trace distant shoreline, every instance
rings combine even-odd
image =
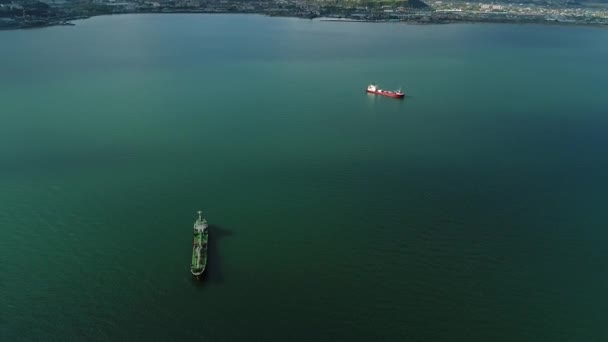
[[[608,28],[608,24],[587,23],[569,22],[538,20],[461,20],[450,20],[429,22],[416,20],[404,21],[380,20],[369,20],[347,19],[325,18],[318,18],[318,21],[331,22],[348,22],[371,23],[392,23],[399,24],[422,25],[438,25],[461,24],[495,24],[518,25],[537,25],[560,26],[596,27]]]
[[[204,14],[211,15],[215,14],[246,15],[256,15],[269,17],[292,18],[325,22],[389,23],[417,25],[436,25],[459,24],[528,24],[539,25],[562,26],[597,27],[608,28],[608,24],[595,23],[555,21],[547,20],[515,19],[511,20],[502,18],[491,19],[487,18],[480,18],[480,20],[476,20],[469,18],[464,19],[446,18],[438,18],[434,20],[423,20],[415,19],[407,20],[385,19],[357,19],[347,18],[325,17],[321,16],[312,18],[293,15],[276,15],[265,13],[217,11],[193,10],[175,10],[177,11],[149,12],[142,12],[144,11],[119,13],[101,14],[60,18],[56,18],[51,22],[46,22],[39,20],[22,23],[18,26],[0,26],[0,31],[33,29],[60,26],[78,26],[72,21],[89,19],[95,17],[120,15],[173,14]]]

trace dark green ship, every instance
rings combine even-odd
[[[198,278],[202,275],[205,270],[207,262],[208,238],[208,225],[206,219],[201,217],[202,212],[198,210],[198,218],[194,224],[194,239],[192,255],[191,269],[191,273]]]

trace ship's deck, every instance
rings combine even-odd
[[[206,244],[208,240],[208,232],[204,231],[202,234],[197,232],[194,233],[191,269],[195,272],[200,271],[204,269],[206,265],[207,255],[207,248]],[[198,246],[202,247],[199,260],[196,250]]]

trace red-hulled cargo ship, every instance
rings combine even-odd
[[[367,88],[366,92],[369,93],[395,98],[401,99],[405,97],[405,93],[400,90],[394,91],[385,90],[381,89],[375,84],[369,84]]]

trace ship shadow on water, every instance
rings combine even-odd
[[[224,282],[224,276],[222,272],[222,259],[221,248],[220,246],[224,238],[233,236],[233,232],[216,224],[209,224],[208,229],[209,233],[208,256],[208,262],[205,271],[197,281],[197,277],[192,277],[194,282],[201,286],[210,282],[220,283]]]

